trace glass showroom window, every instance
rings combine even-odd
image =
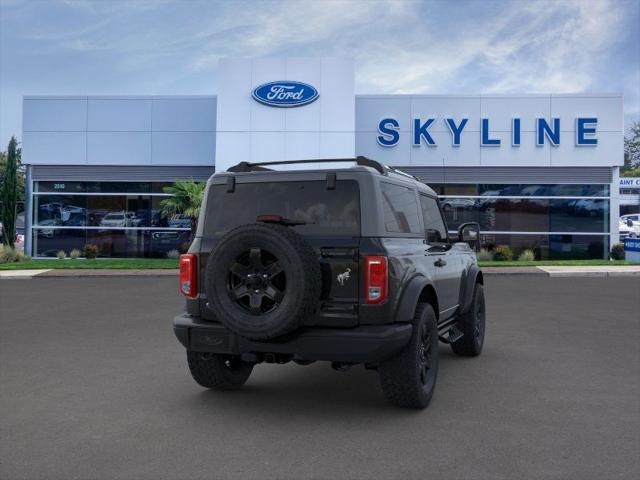
[[[191,240],[191,220],[183,215],[176,215],[168,218],[161,213],[161,200],[170,196],[162,191],[166,183],[139,182],[37,182],[34,186],[33,207],[33,250],[35,256],[55,256],[60,249],[69,252],[73,249],[83,249],[86,244],[94,244],[98,246],[100,257],[164,257],[170,250],[185,251]]]
[[[533,250],[537,259],[583,259],[606,258],[609,251],[609,235],[549,234],[508,234],[487,233],[482,235],[482,246],[490,250],[499,245],[510,245],[516,256],[526,249]]]
[[[478,222],[481,228],[483,245],[488,248],[500,245],[510,245],[517,254],[524,249],[535,249],[538,258],[602,258],[607,256],[609,240],[609,185],[565,185],[523,184],[509,185],[468,184],[436,185],[450,232],[454,233],[460,224],[467,222]]]

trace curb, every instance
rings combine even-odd
[[[539,276],[548,277],[549,275],[546,271],[541,270],[537,267],[485,267],[481,269],[484,276]]]
[[[594,266],[590,267],[586,266],[569,267],[553,266],[541,266],[540,269],[545,272],[551,277],[629,277],[640,276],[640,266]]]
[[[0,271],[0,280],[30,279],[39,278],[76,278],[89,277],[93,278],[108,277],[135,277],[139,276],[152,277],[177,277],[179,273],[179,269],[142,269],[138,270],[134,269],[34,269],[32,270],[12,270]]]
[[[36,277],[41,278],[57,278],[80,277],[133,277],[140,276],[163,277],[171,276],[172,277],[177,277],[179,273],[179,269],[142,269],[138,270],[134,269],[98,269],[94,270],[90,269],[56,269],[41,273]]]

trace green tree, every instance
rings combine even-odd
[[[12,136],[8,146],[6,158],[6,163],[2,177],[2,183],[0,191],[0,200],[2,203],[0,213],[3,225],[3,242],[12,247],[14,246],[15,236],[16,205],[17,201],[17,140]]]
[[[635,121],[629,128],[628,134],[624,139],[624,166],[620,169],[621,176],[628,177],[636,177],[640,176],[640,122]]]
[[[21,163],[21,148],[17,146],[16,151],[16,162],[17,184],[17,203],[23,203],[25,199],[25,176],[24,167]],[[3,179],[7,164],[7,151],[0,151],[0,186],[3,182],[2,179]]]
[[[195,182],[194,180],[184,181],[177,181],[171,186],[164,187],[164,192],[174,196],[165,199],[161,201],[161,207],[162,213],[166,216],[172,216],[176,214],[183,214],[191,217],[191,235],[195,234],[195,230],[197,226],[197,221],[202,203],[206,184],[205,182]]]

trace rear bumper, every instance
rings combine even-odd
[[[203,321],[198,318],[184,314],[174,318],[174,331],[178,339],[187,350],[204,352],[239,355],[245,353],[270,353],[284,355],[291,355],[293,359],[308,360],[322,360],[353,363],[376,362],[392,356],[403,348],[409,341],[412,331],[412,324],[402,323],[378,326],[364,326],[346,329],[324,328],[304,328],[283,340],[276,340],[265,342],[259,342],[246,339],[231,332],[219,323]]]

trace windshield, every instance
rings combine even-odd
[[[332,190],[327,189],[326,181],[252,183],[244,184],[237,184],[234,192],[228,193],[225,185],[215,185],[210,188],[205,221],[205,235],[210,236],[220,235],[237,226],[256,222],[259,215],[278,215],[286,219],[305,223],[290,227],[302,235],[325,236],[360,236],[360,214],[358,182],[350,180],[336,181],[336,188]]]

